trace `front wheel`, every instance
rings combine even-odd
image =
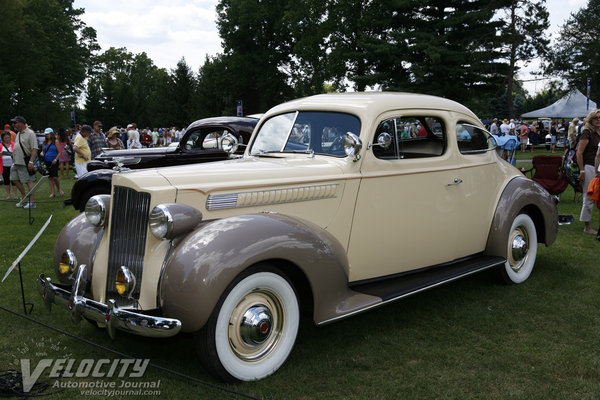
[[[222,296],[205,327],[200,330],[196,336],[197,347],[202,363],[210,372],[227,381],[250,381],[264,378],[275,372],[285,361],[291,352],[296,338],[300,319],[299,306],[294,288],[286,278],[273,269],[259,271],[243,274],[232,283]]]
[[[525,214],[519,214],[513,221],[509,233],[507,241],[507,260],[501,269],[501,275],[507,283],[516,284],[524,282],[530,275],[535,263],[537,252],[537,234],[535,225],[531,218]]]

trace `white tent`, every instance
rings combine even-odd
[[[597,108],[597,104],[590,100],[589,105],[589,110],[587,107],[587,97],[575,88],[562,98],[558,100],[550,106],[529,112],[521,115],[522,118],[565,118],[586,117],[589,112]]]

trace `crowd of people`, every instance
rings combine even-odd
[[[559,121],[547,119],[529,122],[504,119],[500,121],[495,117],[486,128],[494,135],[500,136],[511,135],[516,136],[520,144],[520,152],[526,152],[528,147],[530,152],[534,152],[535,147],[540,144],[546,145],[546,137],[549,136],[549,148],[551,153],[555,153],[557,145],[562,137],[564,148],[567,149],[574,148],[577,135],[580,135],[584,123],[577,118],[573,118],[571,122],[565,120]]]
[[[50,197],[64,196],[60,183],[60,178],[70,178],[70,163],[73,162],[75,170],[74,180],[87,173],[87,163],[106,149],[140,149],[146,147],[168,146],[173,142],[179,142],[185,133],[185,129],[169,128],[142,129],[141,134],[135,123],[128,124],[126,128],[112,127],[104,134],[102,121],[96,121],[91,125],[77,125],[72,129],[60,128],[56,130],[48,126],[43,132],[43,141],[39,142],[36,134],[29,126],[24,116],[18,116],[10,120],[12,124],[5,124],[1,135],[2,155],[0,162],[0,171],[6,192],[6,199],[17,200],[24,197],[34,186],[36,170],[36,163],[43,163],[47,172],[50,189]],[[33,194],[23,208],[36,208],[35,198]],[[22,206],[19,201],[16,206]]]

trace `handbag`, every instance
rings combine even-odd
[[[35,165],[33,169],[34,170],[29,170],[28,165],[30,161],[30,155],[26,155],[25,151],[22,145],[20,135],[18,138],[19,144],[21,148],[24,155],[24,162],[28,172],[30,176],[32,176],[36,174],[36,172]]]

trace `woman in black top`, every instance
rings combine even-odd
[[[591,227],[590,222],[594,205],[594,201],[585,195],[590,181],[595,177],[596,173],[594,166],[595,158],[600,140],[600,109],[595,109],[588,114],[584,121],[583,131],[579,140],[577,147],[576,158],[581,172],[579,178],[582,183],[582,187],[584,195],[580,219],[585,224],[584,232],[596,235],[598,232]]]

